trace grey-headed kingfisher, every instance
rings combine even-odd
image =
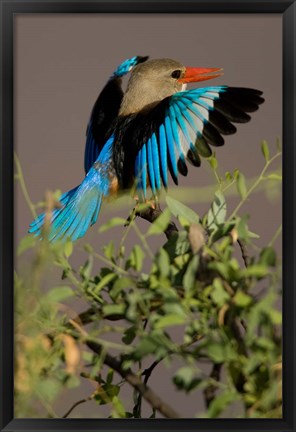
[[[248,88],[231,87],[223,85],[186,90],[186,84],[208,80],[221,75],[221,69],[213,68],[186,67],[176,60],[168,59],[154,59],[150,60],[146,57],[136,56],[123,62],[112,75],[98,97],[91,114],[87,130],[84,166],[86,175],[81,184],[60,196],[59,206],[52,211],[50,229],[48,236],[50,241],[63,240],[67,238],[74,240],[84,236],[89,227],[96,222],[103,201],[121,191],[131,190],[135,186],[139,199],[144,202],[147,197],[147,188],[151,189],[152,195],[156,197],[162,187],[167,188],[169,174],[177,185],[179,175],[187,176],[187,162],[195,166],[200,166],[202,157],[209,157],[212,153],[211,147],[224,145],[223,135],[235,134],[236,128],[233,123],[244,123],[250,120],[249,113],[257,110],[259,105],[264,101],[261,91]],[[40,235],[45,219],[44,212],[31,223],[29,232]],[[122,76],[131,73],[125,93],[122,88]]]

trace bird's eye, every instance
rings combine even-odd
[[[181,77],[182,71],[180,70],[174,70],[171,75],[171,77],[175,79],[179,79]]]

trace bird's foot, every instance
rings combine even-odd
[[[143,212],[152,211],[150,210],[154,211],[161,212],[159,201],[157,197],[151,198],[150,200],[146,198],[145,202],[140,202],[138,195],[135,195],[134,198],[136,202],[136,203],[132,211],[129,215],[124,226],[126,227],[130,225],[133,219],[134,220],[136,216],[142,216]]]

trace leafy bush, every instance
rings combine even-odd
[[[101,232],[109,231],[111,239],[114,227],[122,226],[122,238],[118,246],[112,240],[98,252],[89,244],[83,245],[87,257],[80,268],[74,268],[70,260],[76,246],[69,242],[53,245],[26,235],[17,247],[19,255],[31,253],[32,264],[27,271],[15,272],[16,316],[16,416],[21,417],[56,417],[53,407],[54,401],[67,388],[79,387],[83,378],[95,383],[95,389],[89,396],[73,405],[63,417],[69,417],[79,404],[93,400],[99,405],[108,405],[110,417],[142,417],[142,399],[147,401],[151,408],[151,416],[177,417],[182,415],[177,409],[162,401],[149,386],[150,377],[161,362],[165,363],[166,371],[177,391],[184,392],[190,399],[197,391],[203,394],[205,410],[195,415],[212,418],[225,416],[226,409],[236,402],[240,417],[281,417],[281,314],[279,310],[281,266],[272,244],[281,233],[281,226],[267,246],[258,251],[253,240],[258,236],[249,230],[249,216],[239,214],[240,209],[256,188],[280,184],[281,176],[278,171],[270,172],[270,165],[281,155],[279,147],[274,157],[270,157],[267,143],[263,142],[261,147],[265,160],[265,165],[260,175],[249,185],[242,173],[237,170],[220,178],[216,156],[210,157],[209,162],[218,182],[214,199],[207,213],[202,219],[191,209],[170,196],[166,198],[166,209],[149,226],[146,232],[139,229],[135,211],[130,215],[128,227],[124,228],[127,220],[116,217],[100,227]],[[61,284],[42,292],[45,275],[57,269],[61,272]],[[75,317],[70,318],[67,308],[67,302],[77,298],[88,305],[86,310]],[[225,196],[233,188],[237,189],[240,199],[234,210],[229,216]],[[16,157],[17,177],[33,214],[36,208],[31,202],[25,186],[20,165]],[[128,384],[134,389],[133,401],[126,401],[122,396],[122,388]],[[139,241],[127,252],[126,241],[130,232],[136,233]],[[161,245],[155,250],[150,249],[154,239]],[[182,333],[182,341],[175,335],[177,326]],[[181,366],[175,371],[171,371],[176,359]],[[180,229],[176,229],[173,220],[178,220]],[[133,404],[130,412],[125,406]],[[147,209],[141,208],[142,216]],[[98,270],[97,261],[102,265]],[[168,238],[164,242],[164,232]]]

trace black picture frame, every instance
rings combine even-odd
[[[201,1],[197,0],[145,0],[72,1],[44,0],[0,0],[1,24],[1,102],[0,131],[1,136],[0,157],[0,278],[0,341],[1,345],[0,362],[0,385],[1,389],[0,414],[0,431],[72,431],[81,430],[85,432],[97,430],[104,431],[172,431],[182,429],[188,431],[194,430],[205,431],[280,431],[291,432],[296,430],[295,398],[296,380],[295,368],[296,360],[296,332],[295,271],[296,267],[295,252],[295,206],[296,180],[295,171],[296,159],[295,155],[296,121],[295,115],[296,91],[296,57],[295,53],[296,3],[291,0],[205,0]],[[131,420],[107,419],[13,419],[13,367],[14,363],[13,334],[13,155],[13,20],[16,13],[113,13],[223,13],[282,14],[283,24],[283,168],[284,175],[283,190],[283,281],[284,285],[283,304],[283,363],[283,396],[284,402],[283,419],[175,419],[135,419]]]

